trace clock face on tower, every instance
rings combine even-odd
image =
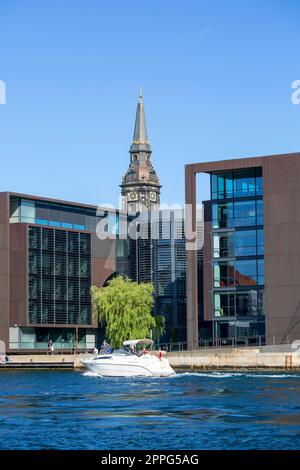
[[[151,191],[150,194],[150,201],[155,202],[156,200],[156,193],[153,191]]]
[[[136,192],[130,192],[128,195],[128,200],[133,201],[137,200],[138,199],[137,194]]]

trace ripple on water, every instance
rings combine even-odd
[[[168,378],[104,378],[89,372],[55,371],[6,372],[0,375],[0,448],[15,449],[45,449],[49,448],[66,449],[135,449],[171,449],[175,447],[183,449],[243,449],[252,448],[297,449],[300,445],[300,405],[299,382],[300,374],[267,372],[227,371],[184,372]]]

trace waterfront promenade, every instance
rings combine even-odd
[[[299,369],[300,367],[300,351],[289,350],[279,351],[266,347],[264,348],[202,349],[190,351],[184,351],[170,352],[167,356],[172,367],[178,368],[195,369],[193,368],[206,369],[243,368]],[[0,369],[5,368],[43,368],[57,368],[78,369],[82,368],[81,359],[85,356],[82,354],[56,354],[52,355],[40,354],[35,355],[9,355],[9,364],[1,365]]]

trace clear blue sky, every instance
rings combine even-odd
[[[300,107],[291,103],[291,82],[300,78],[300,5],[299,0],[204,1],[196,0],[63,0],[0,0],[0,79],[5,81],[7,88],[7,105],[0,105],[0,191],[10,190],[91,203],[117,203],[121,178],[128,165],[139,86],[143,86],[148,132],[153,151],[153,162],[162,183],[162,202],[182,202],[184,197],[184,163],[296,151],[300,151]]]

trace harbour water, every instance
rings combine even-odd
[[[0,449],[156,449],[300,449],[300,372],[217,372],[181,373],[169,378],[100,378],[88,372],[62,371],[0,371]]]

